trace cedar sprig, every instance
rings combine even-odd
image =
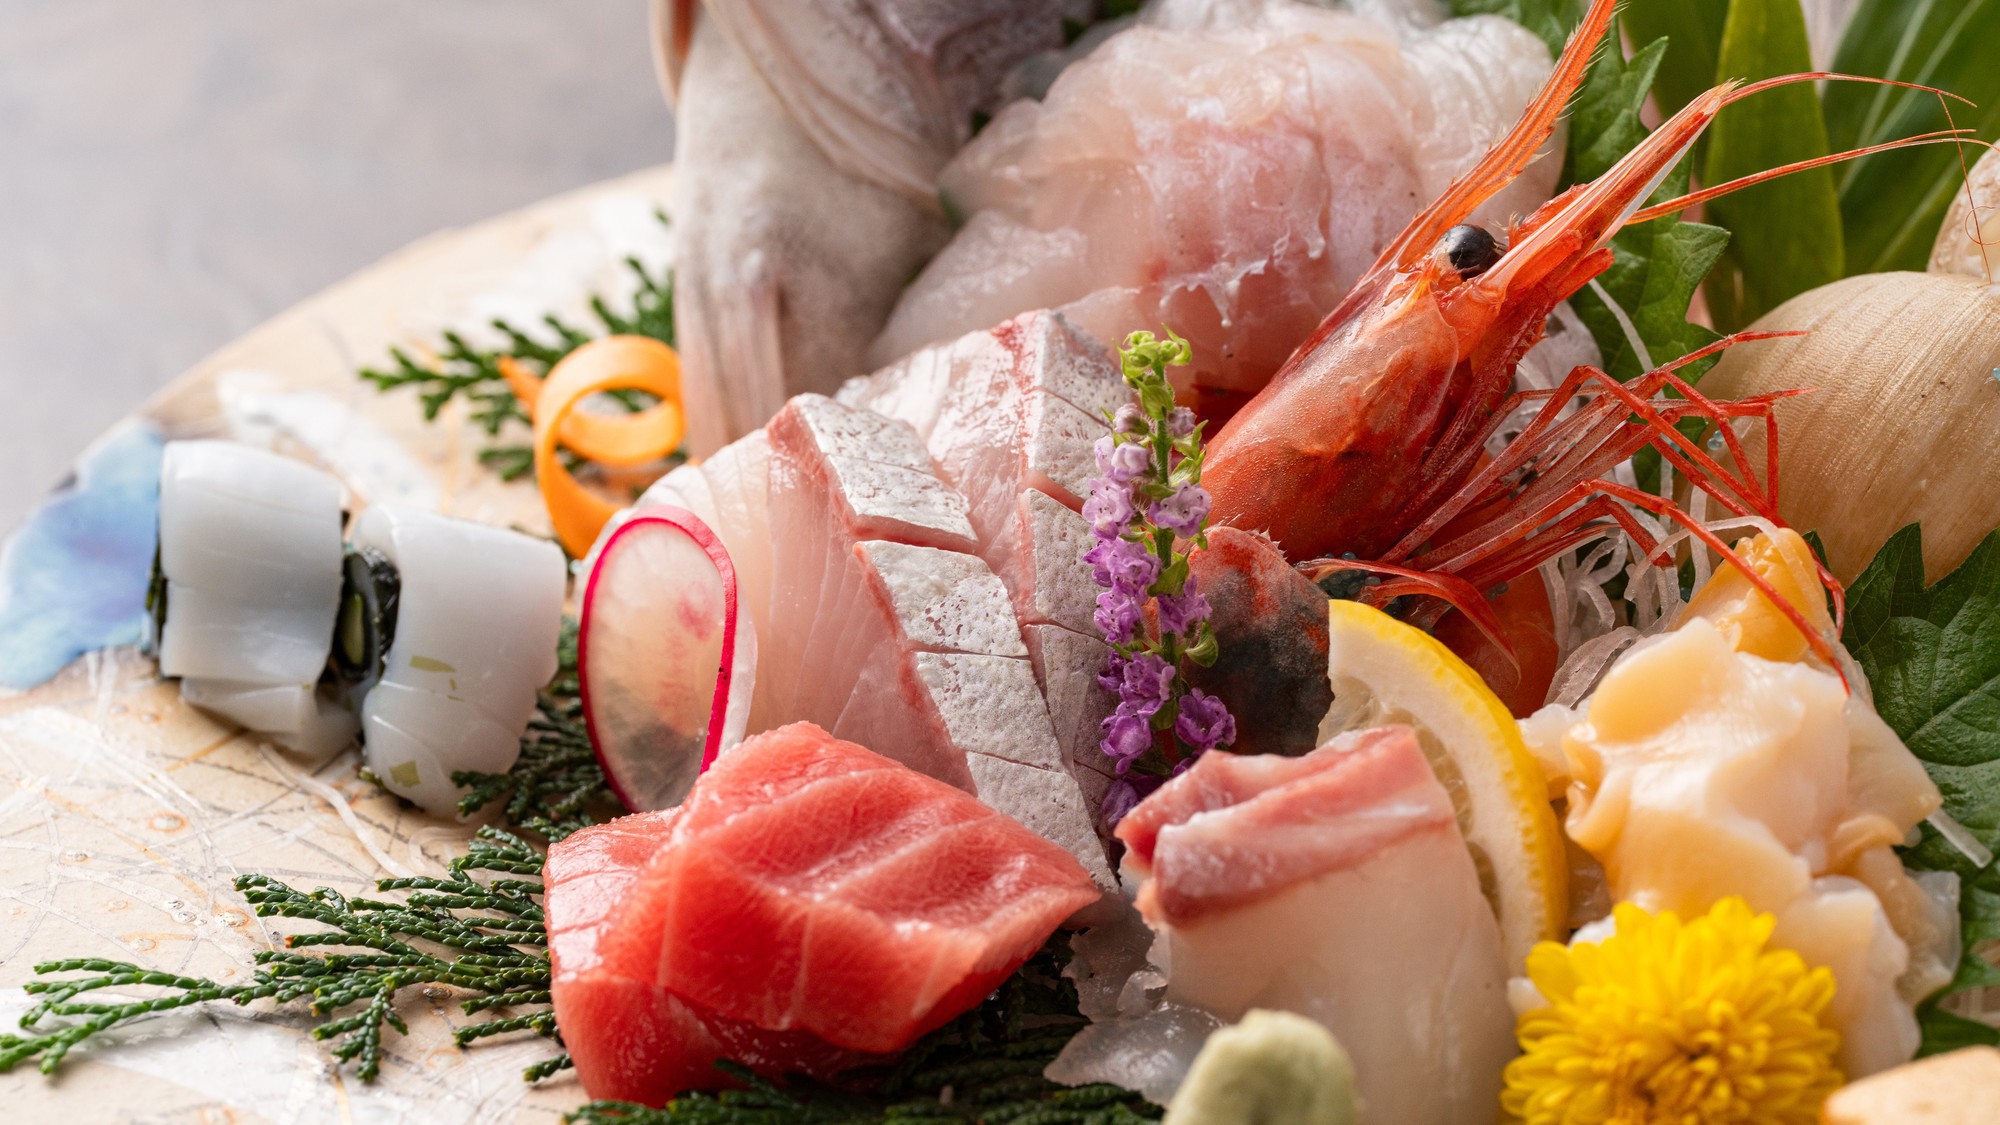
[[[384,392],[409,387],[416,392],[426,421],[434,421],[445,405],[457,397],[469,402],[472,420],[490,437],[498,437],[510,423],[528,424],[529,419],[507,383],[500,364],[509,359],[542,376],[569,352],[602,335],[643,335],[674,344],[671,270],[651,274],[635,256],[624,260],[636,280],[630,314],[618,313],[601,294],[589,300],[595,326],[578,327],[551,313],[542,318],[543,339],[501,317],[490,323],[506,340],[500,348],[479,349],[457,331],[444,331],[441,346],[418,356],[401,347],[391,347],[389,366],[361,368],[358,376]],[[480,462],[505,480],[514,480],[533,472],[533,451],[528,444],[515,442],[494,444],[477,454]],[[642,409],[652,400],[637,392],[612,392],[632,410]]]
[[[332,1055],[341,1062],[354,1062],[360,1079],[370,1082],[379,1074],[385,1027],[406,1034],[407,1025],[394,1006],[397,995],[409,986],[446,986],[471,995],[460,1003],[467,1014],[535,1005],[540,1011],[498,1017],[456,1030],[459,1044],[517,1030],[557,1039],[549,1003],[550,972],[539,881],[519,877],[540,875],[542,855],[525,839],[485,826],[444,876],[380,879],[376,891],[399,899],[351,898],[327,887],[305,893],[262,874],[241,875],[235,884],[259,917],[297,918],[326,928],[289,935],[282,949],[259,951],[252,981],[237,986],[147,969],[128,963],[91,958],[40,963],[25,991],[42,999],[20,1019],[23,1034],[0,1036],[0,1071],[39,1056],[42,1072],[52,1073],[74,1046],[129,1021],[213,1000],[307,1002],[312,1015],[325,1020],[312,1030],[313,1038],[333,1041]],[[99,992],[137,986],[162,989],[164,993],[139,999],[94,999]],[[542,1076],[567,1064],[564,1056],[536,1066]],[[49,979],[78,971],[90,976]],[[65,1022],[42,1031],[51,1017]]]

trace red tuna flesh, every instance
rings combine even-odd
[[[636,923],[629,915],[643,871],[668,842],[679,809],[633,815],[583,830],[552,846],[544,869],[546,922],[553,965],[552,1005],[580,1079],[592,1097],[658,1105],[682,1092],[734,1084],[713,1064],[727,1057],[773,1077],[795,1072],[826,1078],[870,1060],[870,1056],[835,1048],[806,1033],[769,1031],[704,1010],[657,983],[663,929]]]
[[[874,1054],[894,1052],[977,1003],[1031,955],[1064,918],[1099,897],[1089,876],[1071,855],[959,790],[802,722],[753,737],[717,761],[678,810],[633,816],[578,833],[550,849],[547,901],[557,1017],[589,1093],[657,1103],[680,1090],[724,1084],[712,1061],[728,1056],[769,1074],[795,1070],[824,1075]]]

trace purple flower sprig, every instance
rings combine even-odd
[[[1212,666],[1218,653],[1208,605],[1189,566],[1189,550],[1205,546],[1211,497],[1199,483],[1204,459],[1203,428],[1190,409],[1176,405],[1165,368],[1189,362],[1189,344],[1170,330],[1165,341],[1143,331],[1131,334],[1121,350],[1122,373],[1138,399],[1109,417],[1111,432],[1096,443],[1096,467],[1083,513],[1093,530],[1093,545],[1082,555],[1100,589],[1093,621],[1113,650],[1097,678],[1100,685],[1120,699],[1116,709],[1103,723],[1101,748],[1114,762],[1119,777],[1105,803],[1105,817],[1115,823],[1142,796],[1205,751],[1234,742],[1235,722],[1222,701],[1188,685],[1180,670],[1183,661]],[[1149,630],[1146,608],[1150,600],[1154,628]]]

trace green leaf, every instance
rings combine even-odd
[[[1593,64],[1576,96],[1571,121],[1570,146],[1564,177],[1565,184],[1589,181],[1601,176],[1649,134],[1641,119],[1642,109],[1668,45],[1665,40],[1655,40],[1626,60],[1619,51],[1606,49]],[[1617,28],[1606,36],[1614,46]]]
[[[1982,140],[2000,139],[2000,70],[1993,49],[2000,40],[2000,4],[1989,0],[1863,0],[1841,42],[1832,67],[1838,72],[1910,81],[1950,90],[1977,103],[1977,108],[1954,101],[1949,118],[1959,126],[1975,127]],[[1848,272],[1859,273],[1924,269],[1946,209],[1962,187],[1961,154],[1952,146],[1936,145],[1879,154],[1847,163],[1835,170]],[[1837,151],[1950,127],[1938,97],[1921,92],[1849,82],[1828,83],[1823,98],[1829,140]],[[1964,153],[1967,165],[1979,155],[1977,148]]]
[[[2000,845],[2000,534],[1987,536],[1959,568],[1929,588],[1924,587],[1920,529],[1914,524],[1893,536],[1848,591],[1848,618],[1843,640],[1864,670],[1873,689],[1878,712],[1929,771],[1945,796],[1945,810],[1990,848]],[[1962,858],[1948,868],[1970,873]]]
[[[1966,1047],[2000,1045],[2000,1028],[1937,1008],[1934,1003],[1927,1003],[1918,1012],[1919,1024],[1922,1037],[1917,1054],[1919,1058],[1946,1053]]]
[[[1718,329],[1738,330],[1788,298],[1844,276],[1841,212],[1830,167],[1789,174],[1713,201],[1709,209],[1736,237],[1704,290]],[[1709,129],[1702,178],[1710,186],[1782,165],[1823,156],[1831,151],[1816,92],[1809,82],[1774,88],[1723,111]],[[1797,0],[1730,0],[1716,78],[1755,80],[1812,69],[1803,12]]]
[[[1635,42],[1665,38],[1672,44],[1653,88],[1660,112],[1669,116],[1716,82],[1724,25],[1730,7],[1729,0],[1630,0],[1621,15]]]
[[[1571,31],[1581,20],[1587,6],[1587,0],[1452,0],[1451,9],[1454,16],[1492,14],[1511,19],[1542,39],[1553,55],[1560,53]]]
[[[1944,795],[1945,810],[1990,848],[2000,841],[2000,533],[1989,535],[1955,571],[1928,588],[1924,585],[1921,530],[1915,523],[1892,536],[1848,590],[1847,617],[1842,639],[1870,682],[1877,711],[1923,764]],[[1979,867],[1925,824],[1923,841],[1902,853],[1905,864],[1913,869],[1950,871],[1959,874],[1962,961],[1956,978],[1919,1011],[1925,1056],[1973,1044],[2000,1044],[2000,1030],[1937,1008],[1938,1001],[1960,991],[2000,984],[2000,970],[1982,958],[1981,949],[2000,936],[2000,867]]]

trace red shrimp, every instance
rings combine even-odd
[[[1582,366],[1555,392],[1511,396],[1515,365],[1540,337],[1549,312],[1613,263],[1610,239],[1621,227],[1791,170],[1908,144],[1958,140],[1963,131],[1952,130],[1780,168],[1642,210],[1642,205],[1725,105],[1776,84],[1838,75],[1793,75],[1745,86],[1729,82],[1698,96],[1595,181],[1577,184],[1513,226],[1503,248],[1482,230],[1461,225],[1477,206],[1515,178],[1547,140],[1611,22],[1615,0],[1594,0],[1542,90],[1513,130],[1406,228],[1270,382],[1211,439],[1204,476],[1218,522],[1267,533],[1311,575],[1361,568],[1378,576],[1362,597],[1379,605],[1409,593],[1431,595],[1415,618],[1428,626],[1454,605],[1504,649],[1508,648],[1483,592],[1531,571],[1546,559],[1622,527],[1655,562],[1665,549],[1632,513],[1635,506],[1677,524],[1732,559],[1721,540],[1671,502],[1600,478],[1647,444],[1732,513],[1777,521],[1774,458],[1761,482],[1751,471],[1728,468],[1674,426],[1687,417],[1712,421],[1739,465],[1745,464],[1731,418],[1771,419],[1772,396],[1725,404],[1698,395],[1675,370],[1724,346],[1764,336],[1745,332],[1625,383]],[[1482,450],[1505,417],[1539,398],[1543,409],[1501,456],[1482,466]],[[1767,591],[1830,662],[1831,648],[1783,598]]]

